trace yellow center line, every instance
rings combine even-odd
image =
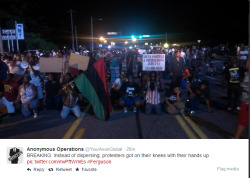
[[[86,129],[82,128],[80,129],[79,129],[73,138],[74,139],[81,139],[83,134],[84,134],[85,130]]]
[[[185,122],[180,115],[175,115],[175,117],[177,120],[179,124],[182,128],[188,137],[188,138],[193,139],[197,139],[196,135],[195,135]]]
[[[88,110],[90,108],[91,104],[89,104],[84,111],[83,110],[82,117],[77,119],[76,119],[69,129],[65,134],[63,137],[63,139],[67,139],[71,138],[71,137],[79,125],[83,119],[85,115],[85,114]]]
[[[196,125],[198,124],[196,124],[188,117],[183,114],[182,115],[189,124],[197,134],[197,136],[198,134],[200,138],[204,139],[208,139],[208,135],[207,137],[206,134]]]

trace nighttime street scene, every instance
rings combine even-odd
[[[248,44],[249,32],[249,0],[236,1],[194,0],[137,1],[127,0],[113,1],[83,0],[85,1],[67,0],[62,1],[56,0],[0,0],[0,135],[0,139],[248,139],[249,101]]]

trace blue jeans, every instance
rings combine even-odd
[[[39,108],[38,107],[38,99],[33,100],[30,104],[29,107],[26,107],[23,103],[21,106],[21,111],[23,116],[26,117],[30,116],[32,114],[31,110]]]
[[[66,119],[70,112],[71,110],[77,118],[81,118],[82,117],[82,113],[80,109],[79,105],[77,105],[72,108],[68,108],[70,107],[63,106],[61,113],[61,117],[62,119]]]
[[[123,96],[118,100],[121,101],[125,102],[125,105],[129,107],[134,105],[135,103],[136,102],[141,100],[139,99],[141,98],[137,97],[134,98],[130,97]]]
[[[155,108],[155,111],[157,115],[160,115],[161,113],[161,104],[153,105],[149,103],[147,103],[146,106],[146,114],[149,115],[152,113],[152,109]]]
[[[195,111],[199,109],[200,102],[200,98],[199,98],[195,96],[196,97],[190,98],[190,106],[192,111]]]

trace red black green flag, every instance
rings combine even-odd
[[[95,114],[99,119],[104,120],[108,120],[110,116],[111,108],[109,93],[107,85],[106,78],[105,65],[104,58],[101,58],[88,68],[87,71],[77,77],[74,81],[75,84],[79,90],[83,95],[92,105]]]

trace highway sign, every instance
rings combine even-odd
[[[16,30],[14,29],[3,29],[2,32],[2,34],[15,34],[16,32]]]
[[[6,35],[4,36],[2,36],[2,40],[16,40],[16,36],[14,35],[15,36],[11,35],[7,35],[9,36]]]

